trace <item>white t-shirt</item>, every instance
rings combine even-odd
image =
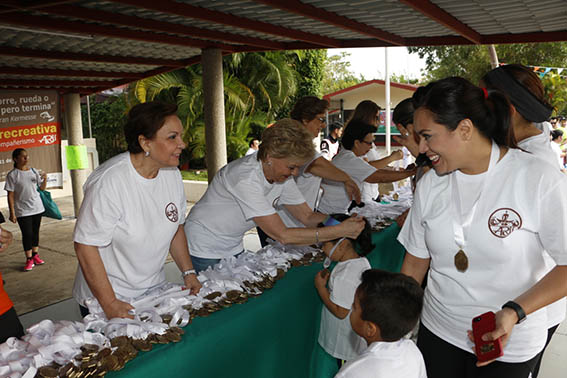
[[[423,358],[419,350],[412,340],[402,339],[394,342],[374,342],[358,357],[342,366],[335,378],[427,378],[426,370]]]
[[[329,137],[322,140],[320,148],[321,152],[321,156],[330,161],[337,154],[339,150],[340,143],[338,140],[331,138],[333,137]]]
[[[558,265],[567,265],[567,178],[551,165],[543,164],[532,155],[512,148],[496,165],[476,210],[475,217],[465,235],[466,241],[465,251],[470,265],[464,273],[457,271],[453,259],[459,249],[454,239],[451,206],[451,174],[439,176],[432,169],[419,181],[415,195],[415,200],[398,239],[408,252],[419,258],[431,258],[428,282],[425,293],[422,321],[433,333],[447,342],[471,353],[471,344],[467,337],[467,330],[471,329],[471,319],[487,311],[498,311],[504,303],[515,298],[530,288],[548,272],[541,249],[546,249]],[[500,360],[506,362],[522,362],[530,359],[542,350],[547,336],[546,312],[545,308],[530,314],[524,322],[515,326]]]
[[[305,172],[316,159],[322,157],[322,154],[317,152],[312,160],[305,164],[300,168],[298,176],[294,177],[298,190],[299,190],[308,206],[313,210],[315,206],[318,197],[322,179],[321,177]],[[277,212],[280,217],[286,226],[287,227],[305,227],[305,225],[298,220],[284,207],[279,207]]]
[[[36,170],[30,169],[26,171],[14,168],[7,175],[4,189],[9,192],[14,192],[14,209],[16,217],[21,217],[34,215],[43,213],[45,209],[42,202],[37,188],[42,182],[40,175]]]
[[[555,153],[557,161],[558,164],[560,169],[564,169],[564,165],[563,161],[564,161],[563,157],[561,157],[562,151],[560,145],[554,142],[550,142],[552,150]]]
[[[126,298],[133,298],[166,281],[163,268],[173,237],[183,223],[186,210],[186,202],[181,175],[177,168],[162,168],[154,179],[143,178],[132,165],[129,152],[125,152],[114,157],[98,167],[89,177],[84,186],[84,197],[74,231],[73,240],[78,243],[98,247],[109,280],[116,294]],[[79,266],[76,276],[73,291],[74,298],[83,306],[86,299],[93,296]]]
[[[332,162],[335,166],[349,174],[350,176],[360,189],[362,189],[362,185],[365,179],[374,173],[377,170],[367,162],[362,159],[362,157],[358,157],[351,151],[343,148],[335,157]],[[324,179],[321,186],[324,190],[318,210],[325,214],[342,213],[346,213],[351,201],[348,197],[343,183]]]
[[[334,357],[345,360],[351,360],[360,354],[366,345],[365,341],[353,331],[350,322],[350,313],[343,319],[338,318],[328,310],[326,306],[323,306],[321,318],[321,322],[318,342],[325,351]],[[361,257],[337,263],[331,273],[328,284],[330,295],[330,300],[337,305],[350,310],[354,301],[356,290],[361,282],[361,276],[363,272],[371,268],[368,261],[365,257]]]
[[[374,200],[378,197],[379,193],[379,185],[376,183],[372,183],[362,182],[361,193],[361,197],[362,201],[367,203]],[[375,145],[373,144],[371,149],[367,153],[364,157],[365,157],[368,162],[375,161],[380,159],[380,155]]]
[[[191,255],[204,258],[224,258],[232,256],[243,251],[243,236],[247,231],[256,226],[252,218],[275,214],[277,209],[284,204],[297,205],[305,202],[293,179],[289,179],[282,183],[269,183],[263,174],[262,164],[257,158],[256,153],[236,160],[223,167],[215,176],[204,195],[192,208],[186,220],[185,230]]]
[[[557,166],[557,162],[559,158],[559,169],[562,169],[562,158],[554,151],[553,146],[557,146],[560,155],[561,151],[557,143],[550,141],[549,130],[547,127],[547,122],[545,122],[540,125],[544,128],[542,133],[523,140],[518,143],[519,147],[548,163],[555,167]],[[567,302],[565,298],[563,298],[547,306],[548,328],[550,328],[560,323],[565,319],[567,307]],[[544,257],[548,270],[552,270],[556,265],[554,260],[544,251]]]
[[[245,156],[247,156],[255,153],[259,150],[255,149],[254,149],[250,147],[245,154]]]

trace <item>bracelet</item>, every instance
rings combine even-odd
[[[319,233],[317,228],[315,234],[316,244],[320,243],[319,242]]]
[[[501,309],[508,308],[509,308],[515,311],[517,315],[518,319],[517,323],[515,324],[518,324],[522,322],[526,319],[526,314],[522,307],[520,305],[513,301],[509,301],[503,305]]]
[[[185,271],[181,273],[182,278],[184,278],[189,275],[193,274],[196,275],[196,273],[195,269],[190,269]]]

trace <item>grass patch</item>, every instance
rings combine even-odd
[[[181,171],[182,178],[185,180],[206,181],[208,181],[208,173],[206,169],[201,170]]]

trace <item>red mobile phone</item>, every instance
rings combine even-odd
[[[499,339],[492,341],[483,341],[482,336],[486,333],[493,331],[495,328],[495,314],[492,312],[487,312],[479,316],[473,318],[472,323],[472,328],[475,345],[475,352],[479,362],[488,361],[499,357],[503,355],[501,340]]]

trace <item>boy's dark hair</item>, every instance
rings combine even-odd
[[[415,279],[400,273],[394,273],[376,269],[369,269],[362,273],[362,281],[357,290],[356,294],[360,303],[362,319],[373,323],[380,328],[382,341],[390,342],[397,341],[413,329],[419,319],[423,303],[423,290]]]
[[[373,250],[375,246],[372,242],[372,229],[368,221],[364,218],[365,225],[362,231],[356,239],[346,238],[353,246],[357,253],[361,256],[366,256]],[[330,214],[329,216],[340,222],[342,222],[351,217],[346,214],[337,213],[335,214]],[[326,227],[321,222],[317,227]],[[335,242],[340,239],[337,239],[330,242]]]
[[[329,132],[331,132],[337,129],[343,128],[344,127],[343,123],[336,121],[338,122],[333,122],[333,123],[329,125]]]
[[[563,137],[563,131],[558,129],[554,130],[552,130],[551,133],[552,139],[554,140],[558,138]]]

